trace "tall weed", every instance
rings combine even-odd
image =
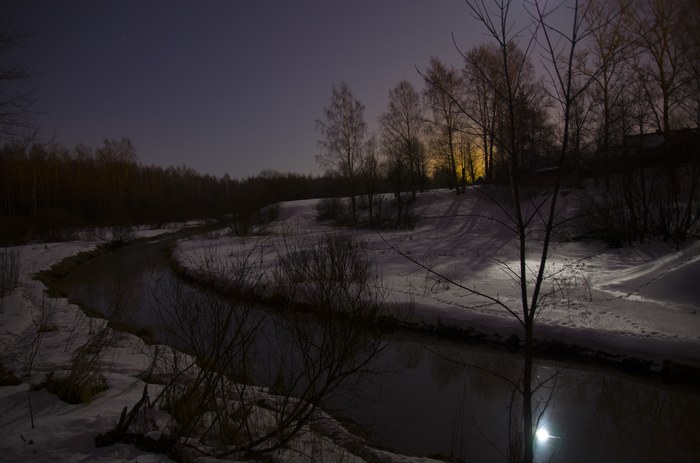
[[[12,291],[18,284],[20,269],[20,259],[19,250],[16,248],[6,248],[0,251],[0,297]]]

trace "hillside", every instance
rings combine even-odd
[[[700,268],[700,243],[692,243],[679,252],[662,243],[612,250],[599,241],[575,241],[569,238],[578,234],[571,224],[551,246],[544,292],[549,293],[537,323],[536,338],[555,339],[597,349],[659,361],[669,359],[700,365],[700,286],[695,284]],[[465,287],[496,297],[518,313],[519,307],[518,291],[511,273],[518,268],[518,250],[505,208],[493,199],[497,192],[487,195],[469,188],[466,195],[457,196],[444,189],[420,194],[412,206],[413,228],[401,230],[346,229],[369,254],[382,276],[387,292],[386,301],[401,319],[408,317],[415,323],[452,325],[507,336],[520,333],[518,322],[502,308],[470,293]],[[287,243],[302,235],[306,237],[340,230],[327,223],[319,223],[315,218],[315,200],[280,203],[278,219],[267,228],[268,234],[260,238],[224,236],[216,239],[186,241],[179,244],[178,259],[193,267],[205,254],[213,251],[223,257],[247,254],[255,246],[263,243],[265,266],[271,264]],[[529,268],[536,271],[541,243],[533,226],[532,239],[528,244]],[[561,217],[577,213],[574,191],[560,199]],[[450,284],[426,268],[449,279]]]

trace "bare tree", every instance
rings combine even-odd
[[[594,148],[597,139],[594,124],[594,113],[597,107],[596,103],[591,92],[587,91],[582,93],[572,104],[571,119],[571,158],[572,164],[578,165],[582,157],[589,157]],[[578,76],[572,86],[576,88],[588,79],[584,76]]]
[[[557,160],[558,174],[550,192],[550,200],[542,219],[544,230],[543,240],[536,263],[532,268],[528,268],[527,255],[523,252],[526,244],[526,237],[522,234],[526,228],[527,222],[521,222],[521,214],[517,211],[520,248],[520,267],[519,276],[522,298],[524,327],[526,332],[523,382],[524,460],[530,462],[533,458],[533,435],[537,421],[533,421],[535,410],[532,403],[531,389],[533,356],[532,347],[535,318],[543,306],[547,294],[543,287],[547,273],[547,261],[554,230],[557,224],[557,201],[563,182],[564,165],[571,154],[572,115],[577,101],[584,94],[591,82],[592,77],[580,82],[576,80],[575,60],[578,46],[592,31],[585,26],[586,9],[580,10],[578,0],[574,0],[570,6],[570,28],[568,32],[546,21],[552,10],[547,10],[547,5],[536,2],[528,3],[537,28],[541,33],[538,44],[546,61],[547,70],[550,80],[548,87],[549,93],[558,105],[558,113],[561,118],[560,147]],[[528,272],[534,272],[535,277],[530,290],[528,280]]]
[[[456,142],[455,138],[461,127],[462,119],[458,104],[453,100],[453,96],[457,95],[462,85],[458,72],[442,63],[438,58],[432,57],[429,65],[425,72],[426,85],[424,92],[427,104],[432,115],[431,123],[438,152],[444,152],[450,171],[451,182],[455,189],[456,195],[461,193],[459,182],[457,165]]]
[[[498,122],[498,115],[500,111],[500,104],[495,85],[498,81],[498,66],[499,58],[498,51],[492,44],[488,45],[482,44],[471,49],[465,57],[465,65],[463,69],[466,99],[465,103],[466,108],[478,129],[481,140],[481,148],[484,154],[484,175],[487,180],[492,180],[494,176],[494,169],[496,126]]]
[[[482,165],[477,154],[478,148],[473,135],[466,131],[461,131],[457,136],[456,144],[457,148],[457,161],[458,169],[461,174],[461,180],[463,184],[469,183],[474,184],[478,177],[483,171],[481,167]]]
[[[379,121],[383,131],[383,138],[395,148],[395,155],[400,156],[403,160],[409,175],[409,186],[414,200],[418,188],[421,172],[422,157],[424,153],[422,145],[422,138],[425,126],[420,95],[415,89],[411,83],[403,79],[396,87],[389,92],[389,100],[386,112],[380,116]]]
[[[507,170],[512,166],[522,169],[532,162],[534,157],[547,149],[551,138],[547,133],[550,129],[546,123],[548,98],[535,77],[534,68],[530,60],[531,49],[521,49],[513,37],[506,45],[505,56],[508,60],[504,75],[504,52],[494,43],[474,47],[467,54],[463,54],[465,65],[464,71],[466,90],[465,104],[460,106],[469,121],[477,127],[484,153],[484,171],[487,179],[494,180],[499,175],[502,179],[508,175]]]
[[[363,161],[364,139],[366,135],[366,124],[364,120],[364,105],[355,99],[348,85],[343,82],[339,89],[333,88],[329,105],[323,109],[323,119],[317,120],[316,124],[323,137],[318,143],[323,152],[315,157],[317,162],[325,168],[337,172],[348,180],[351,200],[351,209],[353,221],[357,221],[356,204],[356,178],[362,166]]]
[[[366,153],[361,173],[364,189],[368,204],[369,224],[371,227],[375,221],[375,204],[379,188],[379,184],[381,175],[380,166],[377,156],[377,142],[376,138],[373,134],[368,140],[366,144]],[[377,215],[380,213],[377,210]]]
[[[682,20],[684,24],[684,28],[688,33],[680,36],[680,39],[684,41],[689,66],[686,71],[687,77],[686,82],[686,86],[683,92],[684,96],[681,106],[686,115],[687,120],[690,127],[700,128],[700,34],[697,33],[700,28],[700,4],[691,2],[687,5]]]
[[[408,170],[406,161],[403,155],[397,139],[388,137],[382,135],[381,142],[381,151],[383,159],[381,167],[386,173],[387,180],[392,190],[396,200],[397,212],[397,223],[401,225],[404,215],[404,207],[402,193],[407,187],[408,179]]]
[[[651,86],[648,75],[641,75],[632,70],[631,83],[627,86],[621,103],[617,109],[623,113],[622,134],[623,136],[629,133],[643,134],[650,128],[655,128],[653,105],[648,96],[648,90]],[[637,55],[632,58],[633,62],[632,66],[636,69],[639,65],[639,56]]]
[[[484,26],[495,43],[492,49],[491,68],[482,67],[466,54],[465,59],[481,77],[486,88],[491,89],[496,97],[496,130],[480,115],[463,106],[464,115],[493,138],[508,167],[507,178],[511,195],[510,207],[502,209],[509,214],[510,222],[503,224],[513,231],[518,250],[517,266],[502,265],[508,274],[512,275],[518,290],[518,305],[510,305],[499,297],[486,294],[466,285],[455,284],[466,291],[501,306],[519,322],[523,330],[523,363],[522,380],[515,386],[512,406],[519,406],[521,419],[516,423],[517,435],[513,435],[511,460],[531,463],[534,457],[534,443],[536,426],[543,414],[549,399],[541,403],[534,399],[535,393],[544,386],[534,378],[534,332],[537,317],[552,294],[544,285],[551,273],[547,265],[551,242],[557,221],[557,202],[562,185],[564,166],[570,155],[572,115],[575,102],[588,87],[591,79],[576,83],[574,67],[577,47],[588,33],[582,21],[577,0],[567,6],[571,16],[571,29],[567,32],[550,24],[547,19],[553,11],[541,2],[526,2],[532,22],[517,30],[510,16],[511,0],[466,0],[471,15]],[[528,105],[538,93],[533,83],[533,70],[528,58],[536,47],[539,51],[548,75],[547,95],[558,105],[553,110],[560,121],[558,128],[559,149],[556,155],[555,164],[557,174],[544,199],[529,198],[520,176],[528,146]],[[539,229],[539,239],[532,240],[532,231]],[[516,45],[522,41],[526,45],[521,49]],[[453,94],[453,100],[459,103],[459,97]],[[423,265],[429,272],[438,273]]]
[[[533,449],[535,426],[535,418],[533,414],[533,368],[534,360],[533,345],[535,316],[539,309],[540,293],[548,251],[550,226],[541,249],[539,270],[531,268],[527,253],[527,230],[530,217],[526,217],[522,205],[523,200],[519,174],[520,170],[522,153],[517,134],[517,101],[522,91],[525,66],[534,38],[532,38],[521,59],[515,56],[515,41],[519,32],[512,32],[512,25],[509,21],[509,11],[512,3],[508,0],[494,0],[496,9],[494,13],[484,0],[466,1],[473,16],[485,26],[490,36],[495,40],[498,59],[493,61],[496,67],[494,76],[500,76],[500,81],[481,72],[488,85],[495,91],[503,105],[504,129],[496,133],[497,143],[507,156],[512,198],[512,226],[517,237],[519,256],[519,268],[511,270],[516,276],[520,297],[520,308],[508,308],[509,312],[521,323],[524,333],[524,354],[522,382],[518,388],[522,401],[522,427],[517,428],[521,429],[522,441],[522,462],[533,462]],[[538,273],[533,286],[529,277],[533,269]],[[556,199],[555,194],[552,199],[552,215]],[[513,449],[520,453],[519,445]]]
[[[416,192],[420,185],[420,177],[422,173],[423,163],[422,159],[425,155],[422,138],[425,126],[420,95],[409,81],[403,80],[393,89],[389,91],[389,99],[387,111],[378,118],[382,129],[382,145],[389,167],[388,172],[393,184],[398,206],[398,221],[402,222],[402,201],[401,194],[407,187],[412,193],[412,198],[415,199]]]
[[[625,28],[625,10],[623,0],[613,2],[598,0],[590,0],[588,4],[588,13],[586,20],[592,32],[588,45],[583,52],[584,56],[579,70],[585,75],[593,78],[591,93],[595,102],[600,109],[599,128],[601,139],[598,149],[602,154],[604,164],[609,161],[609,150],[613,142],[612,128],[613,124],[613,109],[623,103],[623,97],[629,74],[625,69],[629,64],[630,41],[628,32]],[[605,173],[606,185],[609,188],[609,176]],[[618,137],[615,142],[619,143],[623,140]]]
[[[629,33],[633,38],[639,58],[636,62],[636,70],[645,86],[646,96],[652,107],[658,129],[662,131],[667,143],[670,141],[672,126],[672,115],[681,100],[680,93],[684,86],[685,71],[688,65],[687,52],[682,36],[693,33],[686,29],[687,22],[682,20],[685,9],[685,2],[678,0],[639,0],[630,11],[630,18],[628,22]]]

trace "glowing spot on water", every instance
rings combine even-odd
[[[548,440],[554,436],[551,436],[546,428],[540,428],[536,430],[535,436],[538,442],[542,443],[547,441]]]

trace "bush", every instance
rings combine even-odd
[[[318,241],[300,240],[289,246],[280,269],[275,272],[280,281],[271,283],[290,301],[292,296],[286,291],[296,289],[295,280],[301,279],[309,297],[327,290],[324,300],[313,300],[314,305],[332,301],[333,307],[318,306],[344,313],[347,317],[317,316],[295,310],[280,310],[275,317],[254,309],[239,298],[224,299],[211,292],[192,292],[177,282],[159,300],[157,310],[170,339],[187,355],[176,352],[160,357],[157,364],[149,367],[148,375],[161,377],[165,386],[152,403],[169,411],[178,425],[173,427],[175,441],[201,442],[205,447],[198,449],[207,456],[254,455],[260,457],[285,447],[325,417],[316,408],[330,397],[341,392],[358,375],[371,369],[371,364],[385,345],[369,323],[352,323],[354,316],[367,318],[376,313],[381,294],[377,278],[361,248],[344,235],[335,234]],[[212,269],[223,269],[229,288],[248,286],[251,275],[258,271],[246,257],[233,264],[205,258],[196,274],[210,274]],[[270,354],[268,368],[256,368],[254,361]],[[268,387],[251,386],[252,381]]]
[[[269,225],[279,217],[279,204],[274,204],[254,211],[251,215],[241,214],[235,215],[229,224],[230,234],[237,236],[262,235],[268,234]]]
[[[316,210],[317,220],[324,221],[331,221],[338,225],[348,224],[352,222],[351,212],[347,203],[344,199],[338,198],[323,198],[316,205]]]
[[[588,213],[586,222],[587,232],[594,237],[602,240],[612,247],[618,247],[635,242],[643,242],[654,239],[659,239],[679,245],[696,232],[700,218],[700,170],[690,167],[684,171],[680,169],[640,168],[610,178],[610,184],[607,191],[589,194],[584,203]]]
[[[101,372],[92,370],[76,373],[76,370],[72,369],[70,374],[63,378],[55,378],[52,373],[47,379],[46,387],[49,392],[55,394],[63,401],[69,404],[82,404],[89,403],[92,398],[97,394],[108,389],[105,377]]]
[[[135,235],[133,227],[126,225],[121,225],[112,227],[111,232],[111,241],[114,243],[124,243],[133,239]]]
[[[279,256],[274,278],[278,293],[293,303],[310,304],[328,311],[347,314],[353,316],[372,316],[384,298],[380,290],[379,277],[363,249],[355,243],[348,234],[327,234],[322,240],[300,239],[288,245],[285,253]]]
[[[17,385],[22,383],[21,379],[15,375],[13,371],[5,367],[4,363],[0,360],[0,386]]]
[[[122,334],[114,331],[107,324],[100,321],[102,327],[93,332],[88,341],[74,352],[71,367],[67,377],[55,377],[51,374],[47,377],[46,386],[48,391],[55,394],[66,403],[73,404],[87,403],[97,394],[108,389],[106,379],[103,373],[102,356],[105,349],[115,346],[122,337]]]

